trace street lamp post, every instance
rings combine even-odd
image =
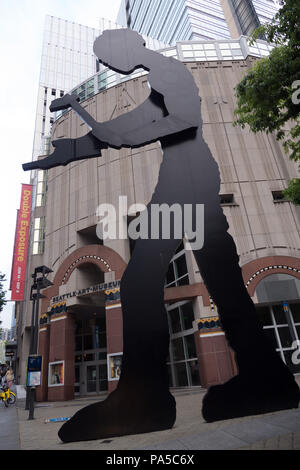
[[[32,312],[31,321],[30,340],[29,355],[32,355],[34,350],[34,322],[35,314],[36,296],[37,295],[33,294],[33,291],[36,287],[36,282],[34,282],[35,283],[31,286],[30,299],[32,302]],[[29,410],[29,404],[30,388],[26,383],[26,397],[25,410]],[[36,281],[35,276],[36,278],[35,274],[31,274],[35,281]]]
[[[32,273],[33,283],[31,289],[30,299],[33,303],[32,304],[31,333],[30,336],[30,350],[29,352],[30,356],[37,355],[38,347],[38,338],[39,316],[39,300],[45,297],[40,291],[54,284],[47,279],[47,275],[53,271],[48,267],[43,265],[36,268],[33,274]],[[27,386],[26,403],[25,409],[29,409],[29,420],[34,419],[34,407],[35,391],[35,387]]]

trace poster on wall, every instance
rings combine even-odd
[[[122,353],[115,353],[113,354],[108,354],[108,380],[119,380],[121,372],[122,358]]]
[[[55,362],[49,363],[49,371],[48,386],[59,386],[64,384],[64,361],[57,361],[59,362]]]
[[[26,273],[26,266],[28,245],[29,237],[30,219],[32,196],[32,185],[22,184],[20,208],[17,214],[17,218],[14,247],[12,270],[10,290],[11,290],[11,300],[16,301],[20,301],[24,300],[25,277]]]

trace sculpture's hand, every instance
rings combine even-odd
[[[55,148],[54,152],[48,156],[42,159],[27,163],[23,164],[22,166],[24,170],[45,169],[49,169],[58,166],[67,164],[74,159],[76,155],[74,143],[74,139],[60,139],[60,140],[52,142],[52,144]]]
[[[47,160],[48,156],[46,158],[41,160],[37,160],[23,164],[22,165],[23,170],[26,171],[34,170],[39,169],[43,169],[43,170],[51,168],[47,165],[47,161],[46,162],[43,160]]]
[[[104,142],[100,142],[90,133],[78,139],[60,139],[52,142],[52,144],[55,149],[53,153],[43,159],[27,163],[22,165],[24,170],[45,169],[49,169],[54,167],[63,165],[64,166],[73,161],[102,156],[101,155],[101,149],[107,148],[107,146]]]
[[[65,94],[62,98],[58,98],[52,101],[49,108],[51,112],[55,112],[60,110],[64,110],[69,108],[78,103],[79,99],[76,95]]]

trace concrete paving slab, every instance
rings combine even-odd
[[[192,450],[222,450],[233,449],[238,448],[245,445],[246,442],[228,433],[223,430],[216,430],[214,431],[203,432],[197,435],[191,436],[186,436],[182,438],[182,442],[185,444],[187,449]]]
[[[276,436],[283,434],[286,432],[284,428],[265,422],[263,417],[258,419],[246,420],[244,422],[236,423],[232,423],[228,426],[224,427],[222,430],[229,434],[249,443],[253,443],[257,441]]]
[[[182,441],[178,440],[171,440],[173,441],[168,441],[158,444],[136,449],[134,450],[188,450],[188,448]]]
[[[14,450],[12,449],[19,450],[20,448],[20,441],[18,421],[17,410],[13,404],[11,407],[0,409],[0,450]]]
[[[264,420],[267,423],[274,425],[279,426],[284,429],[292,431],[300,431],[300,410],[288,410],[283,413],[279,413],[271,415],[265,415]]]

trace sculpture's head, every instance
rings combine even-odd
[[[95,54],[101,63],[121,73],[128,74],[141,65],[141,56],[144,50],[145,53],[145,42],[142,36],[136,32],[129,29],[118,29],[114,30],[106,30],[95,40],[93,48]]]

